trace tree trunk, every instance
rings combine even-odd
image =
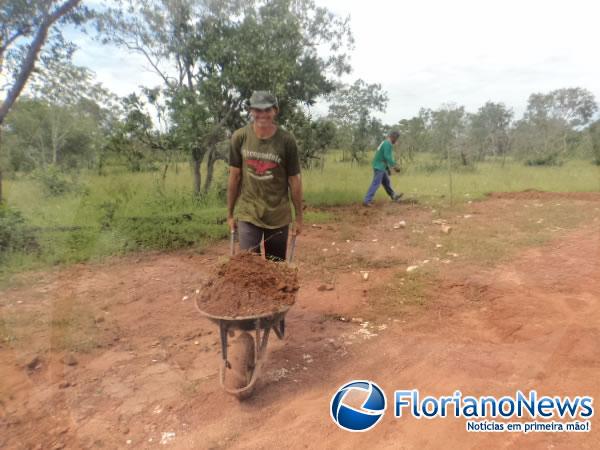
[[[208,193],[213,180],[214,169],[214,165],[217,159],[216,148],[212,145],[208,152],[207,169],[206,179],[204,184],[203,191],[204,194]]]
[[[449,188],[450,206],[453,206],[453,184],[452,169],[451,158],[450,145],[446,145],[447,155],[447,164],[448,168],[449,184]]]
[[[164,166],[163,173],[162,171],[162,176],[161,178],[163,183],[164,183],[166,179],[167,173],[169,166],[169,161],[167,161]]]
[[[56,166],[58,162],[58,133],[56,127],[55,119],[53,117],[51,120],[51,132],[52,160],[52,166]]]
[[[213,143],[208,153],[207,170],[207,177],[205,181],[204,189],[204,193],[207,193],[212,185],[212,182],[214,178],[214,166],[217,161],[220,160],[227,162],[228,160],[226,155],[219,151],[218,143]]]
[[[192,152],[193,162],[194,187],[194,196],[200,196],[201,192],[201,174],[200,170],[203,157],[202,153],[199,148],[195,148]]]
[[[25,56],[19,68],[14,82],[8,91],[6,97],[0,107],[0,125],[2,124],[6,116],[21,93],[29,78],[33,70],[41,50],[46,41],[49,30],[55,22],[78,6],[81,0],[68,0],[54,10],[52,14],[46,16],[43,21],[34,32],[33,38],[26,50]]]
[[[4,201],[3,192],[3,175],[1,163],[0,161],[0,203],[1,205]],[[2,154],[2,127],[0,123],[0,157]]]

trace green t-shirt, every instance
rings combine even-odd
[[[246,221],[260,227],[272,229],[286,226],[292,222],[291,208],[288,190],[288,177],[297,175],[301,172],[296,141],[292,135],[278,127],[274,135],[267,139],[259,139],[256,135],[251,124],[242,128],[235,131],[231,140],[229,159],[230,165],[241,169],[241,190],[236,205],[236,216],[238,220]]]
[[[390,141],[386,139],[381,143],[376,152],[372,164],[372,168],[379,170],[386,170],[386,168],[393,168],[396,164],[394,157],[393,147]]]

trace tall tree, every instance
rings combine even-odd
[[[323,156],[335,137],[336,131],[335,125],[332,121],[322,118],[314,120],[309,113],[299,108],[287,117],[287,127],[293,134],[297,140],[299,151],[299,157],[302,165],[306,168],[313,167],[313,162],[320,159],[322,169],[323,167]]]
[[[0,153],[2,152],[1,141],[1,127],[8,113],[25,87],[35,68],[36,63],[41,56],[47,55],[56,58],[63,56],[70,57],[73,47],[64,38],[56,24],[60,22],[73,22],[77,24],[81,23],[84,19],[86,11],[82,8],[77,8],[82,0],[4,0],[0,5],[0,76],[7,74],[8,83],[4,86],[0,86],[0,91],[5,91],[6,95],[0,106]],[[2,170],[0,166],[0,203],[2,200]]]
[[[53,104],[46,101],[22,96],[13,108],[6,120],[7,128],[5,135],[6,142],[10,142],[10,147],[6,146],[13,170],[26,170],[36,168],[44,169],[48,166],[60,166],[65,167],[88,166],[97,161],[106,131],[102,126],[105,115],[99,106],[92,103],[82,102],[72,105]]]
[[[376,140],[381,138],[383,131],[383,124],[373,116],[373,112],[384,112],[387,106],[388,99],[387,94],[382,88],[380,84],[367,84],[363,79],[358,79],[351,85],[341,85],[329,97],[329,117],[343,129],[350,130],[352,136],[350,145],[352,161],[360,161],[366,150],[374,145]]]
[[[438,153],[441,157],[445,157],[449,162],[459,156],[462,164],[466,166],[469,162],[464,146],[459,145],[463,140],[466,126],[465,119],[465,107],[452,104],[443,105],[440,109],[431,112],[431,126],[432,146],[434,151]]]
[[[566,88],[552,91],[546,94],[538,93],[532,94],[529,98],[521,129],[528,128],[530,132],[524,135],[538,136],[540,149],[534,149],[536,154],[535,159],[541,161],[545,158],[553,162],[560,153],[567,155],[569,151],[568,138],[575,130],[588,124],[592,118],[598,107],[592,94],[587,90],[580,88]]]
[[[457,155],[460,155],[460,162],[465,166],[469,163],[464,146],[460,144],[464,137],[465,121],[465,107],[448,104],[437,110],[431,112],[432,141],[434,150],[441,156],[445,154],[446,158],[449,178],[449,192],[450,202],[452,205],[453,199],[453,180],[452,171],[453,161]]]
[[[476,148],[478,159],[482,159],[488,155],[498,156],[500,155],[505,156],[509,150],[509,130],[513,114],[512,110],[507,108],[503,103],[486,102],[484,106],[480,107],[476,114],[469,114],[469,136],[472,144]]]
[[[400,161],[411,160],[417,152],[426,151],[430,141],[428,125],[428,111],[422,108],[419,115],[409,119],[404,119],[399,122],[398,127],[400,134],[399,142],[400,152]]]
[[[585,89],[576,87],[577,88],[565,88],[556,90],[551,92],[552,100],[552,106],[551,113],[553,118],[564,121],[568,125],[563,134],[563,154],[568,153],[568,133],[576,128],[584,126],[588,124],[594,115],[598,108],[592,93]]]
[[[88,117],[95,121],[98,129],[103,122],[110,121],[110,116],[118,111],[117,97],[98,83],[94,82],[94,74],[86,68],[74,65],[71,61],[59,60],[43,57],[35,75],[28,86],[32,97],[47,103],[58,114],[50,114],[46,121],[46,125],[49,129],[51,156],[50,164],[55,165],[59,162],[61,151],[68,137],[78,133],[77,127],[83,125],[77,121],[65,120],[65,116],[72,115],[76,110],[82,120],[91,114],[96,117]],[[85,106],[91,107],[87,112]]]
[[[345,49],[351,38],[346,20],[337,17],[324,8],[317,7],[312,0],[197,0],[150,0],[142,5],[132,0],[120,0],[121,9],[107,11],[99,25],[106,40],[142,54],[163,81],[161,86],[172,112],[173,126],[182,146],[191,153],[194,164],[194,192],[200,193],[200,165],[208,155],[209,172],[216,158],[217,144],[227,133],[245,120],[245,102],[255,88],[272,90],[280,99],[280,120],[285,123],[287,115],[297,106],[313,104],[318,96],[333,90],[332,77],[349,70]],[[319,46],[328,46],[329,53],[317,52]]]
[[[592,150],[593,156],[593,161],[595,165],[600,166],[600,120],[598,120],[591,124],[589,128],[589,132],[591,137]]]
[[[572,128],[585,126],[589,124],[595,113],[598,109],[598,105],[596,104],[594,95],[590,91],[577,87],[575,88],[564,88],[553,91],[549,94],[552,100],[551,109],[551,116],[557,119],[562,119]]]

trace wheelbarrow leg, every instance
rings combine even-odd
[[[219,325],[220,331],[221,348],[222,354],[222,358],[226,365],[227,365],[227,355],[228,333],[228,328],[229,328],[226,322],[224,321],[220,321]]]
[[[285,319],[283,318],[273,324],[273,330],[279,339],[283,339],[285,334]]]

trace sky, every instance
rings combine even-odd
[[[473,1],[469,0],[395,0],[314,0],[318,5],[326,7],[338,15],[350,17],[350,24],[355,40],[355,48],[351,53],[352,73],[343,79],[349,83],[359,78],[369,83],[380,83],[389,96],[387,111],[376,115],[388,125],[417,115],[420,108],[436,109],[449,102],[464,107],[473,113],[487,101],[502,102],[514,110],[516,119],[523,114],[530,94],[568,87],[581,87],[590,90],[600,103],[600,60],[598,56],[600,4],[589,0],[540,1],[536,0]],[[139,84],[153,85],[159,82],[140,57],[88,42],[83,38],[79,43],[81,48],[76,55],[76,62],[95,71],[98,80],[119,95],[125,95],[135,90]],[[314,109],[317,114],[326,112],[326,107],[322,105]]]

